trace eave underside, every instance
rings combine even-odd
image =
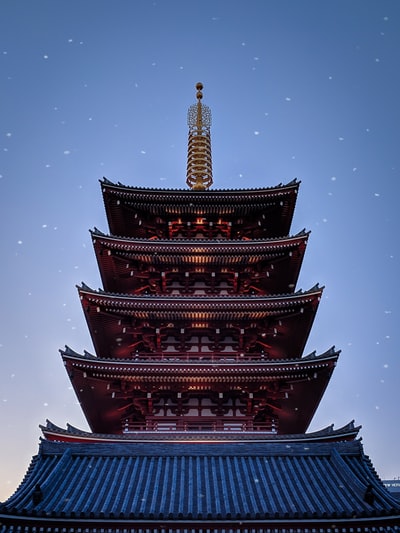
[[[295,358],[302,354],[309,334],[323,289],[278,298],[217,298],[197,297],[189,298],[128,296],[103,293],[89,290],[84,287],[79,290],[82,305],[97,355],[104,358],[132,358],[138,353],[155,354],[165,352],[198,357],[214,355],[263,354],[272,359]]]
[[[266,189],[240,190],[213,190],[203,191],[181,190],[144,189],[114,184],[106,180],[101,182],[103,197],[110,233],[115,235],[126,236],[142,235],[148,237],[152,235],[167,235],[167,230],[164,223],[174,222],[181,216],[188,217],[188,221],[193,221],[193,217],[205,217],[216,222],[222,216],[226,222],[233,222],[241,217],[251,221],[259,217],[269,221],[269,225],[262,237],[277,237],[289,234],[297,197],[299,183],[294,181],[290,184]],[[136,227],[133,223],[135,218],[143,216],[143,228]],[[164,222],[157,231],[154,224],[157,217],[162,217]],[[233,233],[229,232],[230,236],[237,235],[236,229]],[[240,234],[241,229],[237,228]]]
[[[338,355],[337,351],[325,356],[289,362],[243,364],[215,363],[190,364],[171,361],[147,363],[143,361],[120,362],[73,355],[69,352],[62,352],[65,367],[91,429],[97,432],[118,434],[125,431],[182,430],[214,431],[222,430],[245,431],[259,430],[285,434],[305,432],[331,377]]]
[[[278,294],[294,292],[303,259],[308,235],[304,233],[293,238],[277,240],[272,242],[232,241],[145,241],[106,236],[93,231],[92,240],[104,288],[108,292],[135,293],[146,291],[162,293],[169,292],[193,292],[194,286],[203,284],[206,292],[216,292],[225,290],[226,294],[242,294],[249,293]]]

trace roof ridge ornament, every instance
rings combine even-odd
[[[188,144],[187,175],[186,184],[193,190],[204,190],[209,188],[213,184],[212,173],[211,142],[210,128],[211,124],[211,112],[210,108],[202,103],[203,93],[202,94],[203,84],[199,82],[196,85],[197,95],[197,103],[190,106],[188,110],[188,125],[189,127]]]

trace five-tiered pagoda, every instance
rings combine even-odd
[[[39,449],[18,489],[0,508],[0,533],[299,533],[400,532],[400,505],[384,487],[364,451],[353,422],[338,430],[330,426],[315,433],[306,432],[332,375],[340,352],[332,348],[321,354],[303,354],[323,290],[317,285],[303,292],[296,287],[309,235],[308,231],[290,232],[299,186],[297,181],[261,189],[213,189],[209,108],[202,103],[202,84],[197,84],[197,102],[188,109],[189,134],[186,190],[142,188],[101,180],[101,189],[110,232],[90,232],[104,288],[95,291],[85,284],[77,288],[95,352],[79,354],[67,347],[61,353],[68,375],[89,424],[90,432],[68,426],[65,430],[47,421]]]

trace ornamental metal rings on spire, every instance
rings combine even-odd
[[[211,122],[211,112],[210,108],[201,102],[203,96],[202,92],[203,86],[200,82],[196,84],[197,93],[197,103],[189,107],[188,112],[188,124],[189,128],[188,145],[187,176],[186,182],[191,189],[196,190],[202,190],[207,189],[213,184],[212,173],[211,140],[210,132]]]

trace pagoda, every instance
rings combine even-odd
[[[306,432],[332,375],[340,352],[332,347],[321,353],[303,354],[324,289],[317,284],[306,291],[296,288],[310,232],[290,232],[300,184],[297,180],[271,187],[250,189],[213,189],[211,146],[211,111],[203,102],[203,85],[196,85],[197,101],[188,110],[187,189],[160,189],[129,186],[103,178],[100,182],[109,231],[91,230],[91,237],[103,287],[97,291],[84,284],[77,288],[95,352],[79,354],[67,346],[59,352],[90,429],[86,431],[67,425],[66,430],[47,421],[38,451],[16,493],[0,506],[0,533],[299,533],[400,532],[400,504],[385,488],[364,451],[354,422],[336,430],[332,425],[314,433]]]

